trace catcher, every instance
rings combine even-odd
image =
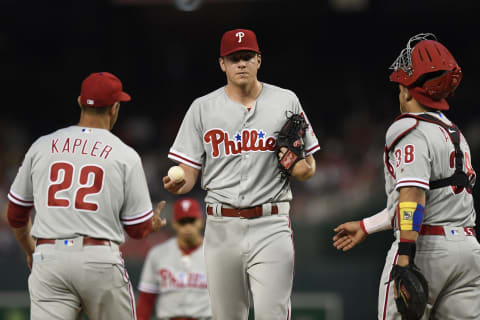
[[[320,149],[317,139],[303,112],[300,102],[293,92],[258,81],[257,76],[262,60],[255,33],[251,30],[237,29],[226,32],[222,37],[219,64],[227,79],[227,85],[195,100],[186,114],[168,157],[180,163],[185,172],[184,180],[179,182],[171,181],[168,176],[164,177],[164,187],[173,194],[184,194],[192,189],[201,171],[202,175],[202,188],[206,190],[207,218],[204,244],[208,287],[214,319],[243,320],[248,317],[250,301],[252,297],[256,319],[290,319],[290,298],[293,280],[294,251],[289,216],[292,197],[289,180],[281,177],[292,176],[300,180],[306,180],[312,177],[315,171],[313,153]]]
[[[449,106],[445,98],[452,95],[462,79],[461,69],[448,49],[438,42],[433,34],[420,34],[411,38],[392,66],[391,81],[398,83],[401,114],[387,130],[384,156],[386,187],[388,198],[387,207],[376,215],[359,221],[347,222],[335,228],[334,245],[337,249],[349,250],[365,239],[367,234],[392,228],[392,222],[396,239],[388,253],[380,284],[378,304],[378,319],[480,319],[480,311],[478,300],[480,293],[480,246],[475,236],[474,228],[476,215],[471,193],[476,175],[471,165],[471,154],[467,141],[455,124],[448,119],[442,111],[448,110]]]

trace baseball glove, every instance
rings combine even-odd
[[[307,126],[305,119],[301,114],[292,114],[287,116],[287,120],[281,129],[277,136],[276,145],[276,154],[278,155],[282,148],[284,147],[288,149],[279,160],[279,166],[283,176],[289,176],[292,168],[299,161],[305,158],[304,144],[303,140]]]
[[[391,273],[391,280],[393,280],[397,294],[395,301],[399,312],[404,320],[414,320],[421,319],[425,310],[428,298],[428,285],[426,280],[418,268],[414,264],[410,264],[404,268],[398,265],[394,266]]]

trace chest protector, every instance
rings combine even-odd
[[[462,187],[467,188],[470,192],[473,188],[473,184],[463,170],[464,160],[464,154],[460,147],[460,130],[454,123],[450,126],[441,121],[435,117],[428,114],[421,114],[417,115],[409,114],[404,114],[396,118],[396,121],[401,119],[410,118],[416,119],[418,121],[424,121],[436,124],[444,128],[453,144],[455,151],[455,173],[449,177],[433,181],[429,181],[430,190],[451,186]],[[417,126],[418,122],[412,126],[407,130],[396,136],[393,142],[385,147],[385,160],[389,170],[393,175],[393,169],[388,160],[388,154],[402,138],[410,132]]]

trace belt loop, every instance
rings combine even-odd
[[[112,251],[117,252],[119,251],[119,245],[115,242],[111,240],[109,240],[110,244],[110,247]]]
[[[441,227],[444,231],[444,235],[450,235],[450,230],[448,226],[441,226]]]
[[[221,217],[222,216],[222,212],[221,211],[222,207],[221,203],[214,203],[213,206],[213,215],[217,217]]]
[[[262,205],[262,216],[271,216],[272,208],[272,203],[266,203]]]
[[[278,210],[278,214],[281,215],[289,215],[290,207],[290,203],[288,202],[280,202],[275,204],[277,206]]]

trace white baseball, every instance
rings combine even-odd
[[[181,182],[184,178],[184,170],[179,166],[172,166],[168,171],[168,177],[172,180],[178,183],[179,182]]]

